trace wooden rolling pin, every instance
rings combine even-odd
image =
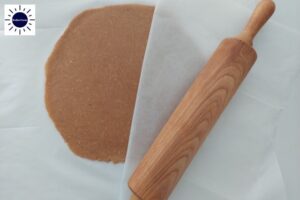
[[[256,53],[252,46],[252,40],[260,29],[272,15],[275,9],[275,5],[272,0],[262,0],[258,5],[244,30],[237,36],[233,38],[225,39],[219,46],[206,65],[195,80],[169,119],[140,163],[129,181],[129,186],[133,193],[132,200],[166,200],[169,196],[213,126],[234,94],[256,60]]]

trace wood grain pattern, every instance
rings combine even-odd
[[[130,188],[135,191],[140,198],[144,200],[162,200],[167,198],[189,164],[218,118],[234,94],[256,59],[256,54],[254,49],[242,41],[235,39],[225,39],[220,45],[212,57],[196,79],[178,106],[165,125],[138,167],[129,183]]]
[[[152,200],[163,200],[167,199],[203,142],[230,100],[254,63],[256,59],[256,53],[252,46],[253,39],[257,33],[266,22],[272,15],[275,9],[275,4],[270,0],[262,0],[258,5],[244,30],[237,37],[229,39],[225,39],[219,46],[207,64],[200,73],[155,140],[129,181],[129,186],[134,194],[131,199]]]

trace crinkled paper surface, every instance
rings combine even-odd
[[[3,20],[0,21],[0,177],[0,199],[13,200],[27,199],[34,200],[100,200],[128,199],[130,194],[127,185],[127,179],[149,145],[196,75],[222,38],[235,34],[240,30],[255,4],[257,0],[161,0],[155,15],[154,23],[149,42],[133,124],[130,148],[127,158],[121,197],[119,191],[123,166],[91,161],[80,158],[71,153],[49,118],[43,102],[44,88],[44,65],[54,45],[72,18],[84,10],[119,3],[142,3],[153,4],[155,0],[134,1],[116,0],[55,0],[51,1],[33,0],[16,1],[0,0],[0,16],[3,16],[3,5],[13,3],[36,4],[37,33],[35,37],[11,37],[3,36]],[[299,188],[300,182],[299,119],[300,108],[297,104],[300,100],[299,87],[300,83],[299,68],[300,39],[299,12],[300,6],[298,0],[277,0],[278,10],[271,23],[267,25],[255,41],[255,46],[259,55],[258,61],[240,90],[227,109],[191,166],[177,187],[171,199],[184,199],[229,200],[233,199],[270,200],[298,200],[300,196]]]
[[[298,98],[295,91],[292,99],[292,89],[297,87],[296,81],[300,71],[300,33],[299,20],[300,16],[296,17],[296,10],[300,8],[299,2],[295,1],[286,2],[277,0],[278,9],[274,17],[263,29],[254,41],[254,46],[258,54],[258,60],[241,86],[239,90],[213,129],[176,188],[170,199],[175,200],[187,199],[192,200],[202,199],[209,200],[295,200],[300,198],[299,193],[295,190],[296,178],[292,178],[291,173],[299,178],[300,174],[293,164],[299,167],[300,159],[294,160],[299,153],[299,137],[295,134],[300,131],[298,123],[299,119],[299,105],[291,103]],[[242,29],[249,17],[257,1],[219,0],[162,0],[158,3],[153,23],[145,57],[131,132],[129,148],[126,160],[121,199],[125,200],[129,198],[130,192],[127,186],[128,179],[161,128],[195,77],[223,38],[236,35]],[[292,110],[293,118],[289,117]],[[292,140],[298,137],[298,142]]]

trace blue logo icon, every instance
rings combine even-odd
[[[15,13],[12,17],[12,21],[13,25],[19,28],[21,28],[27,25],[28,21],[28,19],[27,15],[21,12],[19,12]]]

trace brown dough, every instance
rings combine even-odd
[[[46,65],[46,87],[45,99],[47,110],[59,131],[73,152],[79,156],[94,160],[119,162],[124,161],[127,149],[128,140],[136,95],[142,63],[153,14],[154,7],[138,5],[120,5],[85,11],[74,19],[56,45]]]

